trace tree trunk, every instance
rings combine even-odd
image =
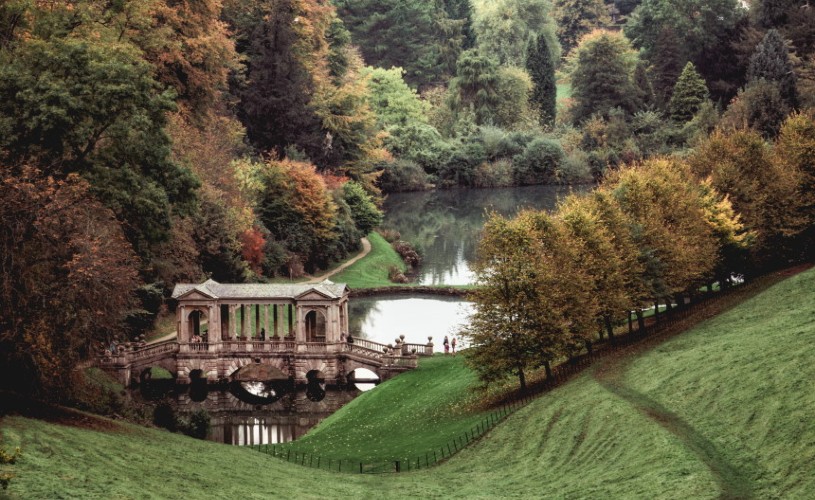
[[[603,317],[606,329],[609,338],[613,343],[614,337],[613,326],[611,321],[611,317],[607,315]],[[629,326],[630,324],[630,311],[629,313]]]
[[[642,334],[644,331],[645,327],[645,323],[642,311],[641,309],[637,309],[636,312],[637,321],[638,325],[638,332]]]
[[[520,391],[523,393],[527,392],[526,391],[526,383],[524,370],[522,368],[518,368],[518,372],[520,387]]]
[[[586,344],[587,352],[590,356],[592,354],[593,346],[591,341],[586,341]]]
[[[598,322],[598,338],[601,342],[602,341],[604,336],[604,332],[602,324]]]
[[[544,364],[545,371],[547,380],[551,380],[552,378],[552,371],[551,366],[549,361],[545,361]]]
[[[631,335],[633,334],[633,323],[632,314],[630,310],[627,312],[628,320],[628,334]]]
[[[659,324],[660,319],[659,314],[659,300],[655,300],[654,305],[654,315],[655,323]]]
[[[666,311],[670,316],[673,312],[673,310],[672,299],[668,298],[670,299],[666,299]]]

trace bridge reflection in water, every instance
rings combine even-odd
[[[298,387],[292,391],[282,387],[275,389],[262,383],[256,386],[247,388],[233,382],[228,389],[202,385],[198,387],[191,386],[189,391],[178,394],[176,400],[176,413],[181,416],[189,415],[200,410],[205,410],[210,418],[210,432],[207,439],[220,443],[239,445],[274,444],[289,442],[301,437],[320,422],[360,394],[361,392],[352,386],[344,389],[316,384],[312,387]]]

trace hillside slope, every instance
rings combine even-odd
[[[788,279],[722,315],[645,352],[607,360],[517,412],[485,438],[434,469],[395,475],[342,475],[294,466],[252,451],[197,441],[161,432],[117,424],[112,431],[103,432],[14,417],[2,421],[2,447],[22,445],[24,456],[13,468],[17,475],[9,490],[13,498],[103,497],[108,498],[161,498],[182,495],[186,498],[268,497],[309,498],[351,496],[363,498],[445,497],[498,498],[811,498],[815,493],[815,424],[811,416],[815,411],[815,367],[810,349],[815,342],[815,270]],[[337,437],[331,429],[343,428],[343,434],[356,440],[373,429],[351,424],[359,419],[365,398],[341,411],[306,443],[318,449],[322,440]]]

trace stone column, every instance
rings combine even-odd
[[[247,336],[248,319],[247,308],[244,304],[240,304],[241,314],[241,331],[240,335],[243,337]]]
[[[233,304],[229,304],[229,315],[230,313],[229,322],[229,331],[230,335],[229,336],[230,340],[234,340],[237,335],[237,305]]]
[[[275,304],[273,307],[274,316],[274,331],[275,335],[283,337],[282,327],[283,323],[283,306]]]
[[[302,308],[299,306],[295,306],[295,315],[296,319],[295,330],[295,338],[297,342],[306,342],[305,334],[304,321]]]
[[[184,305],[178,308],[181,319],[181,323],[179,324],[178,337],[178,342],[189,342],[189,338],[187,336],[187,309]]]
[[[262,305],[263,311],[263,322],[265,331],[266,339],[267,341],[271,336],[272,334],[270,330],[270,322],[269,305],[267,304]]]

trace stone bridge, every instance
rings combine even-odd
[[[233,379],[246,370],[261,371],[279,379],[285,378],[301,385],[316,377],[330,384],[343,384],[356,368],[371,369],[382,381],[393,375],[417,367],[417,355],[433,354],[433,345],[407,344],[400,341],[390,346],[362,339],[349,339],[347,314],[349,291],[345,285],[326,281],[316,284],[263,285],[227,285],[210,280],[200,285],[181,284],[176,286],[172,297],[177,300],[177,338],[153,344],[125,344],[105,353],[100,360],[100,366],[113,373],[125,386],[140,380],[155,366],[169,370],[178,383],[188,383],[198,378],[213,382]]]

